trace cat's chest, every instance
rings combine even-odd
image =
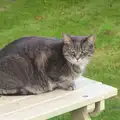
[[[86,66],[86,64],[82,64],[78,65],[74,65],[70,67],[71,71],[72,72],[68,75],[72,75],[74,78],[78,77],[83,74]]]
[[[80,76],[81,75],[81,71],[80,67],[71,66],[67,69],[66,70],[68,71],[64,72],[66,71],[62,72],[62,73],[60,77],[60,79],[65,80],[73,80]]]
[[[81,67],[79,66],[72,66],[70,67],[71,71],[69,75],[73,75],[71,76],[76,77],[80,75],[81,71]]]
[[[84,72],[87,64],[88,64],[88,60],[85,61],[84,59],[80,64],[75,65],[74,64],[72,68],[71,66],[71,68],[73,72],[73,73],[77,74],[81,74],[81,76]]]

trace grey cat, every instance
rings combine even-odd
[[[92,57],[94,53],[94,45],[95,37],[93,36],[72,36],[64,34],[63,35],[63,39],[59,40],[52,38],[38,37],[34,36],[26,37],[21,38],[14,41],[5,46],[0,52],[0,94],[5,95],[15,95],[40,94],[46,92],[51,91],[57,88],[60,88],[66,90],[74,90],[75,88],[74,79],[78,77],[84,73],[87,64],[88,64]]]

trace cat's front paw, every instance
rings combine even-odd
[[[76,85],[75,85],[74,81],[71,81],[66,80],[62,81],[59,81],[57,84],[57,88],[63,89],[66,90],[71,91],[76,89]]]
[[[75,90],[76,88],[75,84],[73,84],[69,86],[66,90],[71,91]]]

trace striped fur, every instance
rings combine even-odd
[[[21,38],[14,41],[5,46],[0,52],[0,94],[4,95],[25,94],[23,95],[30,94],[40,94],[46,92],[51,91],[57,88],[61,88],[67,90],[73,90],[75,87],[74,83],[74,79],[83,73],[92,56],[94,52],[94,39],[96,39],[92,36],[69,36],[65,34],[64,33],[63,38],[64,39],[58,40],[52,38],[38,37],[34,36],[26,37]]]

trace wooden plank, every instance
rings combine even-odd
[[[1,96],[0,99],[0,106],[1,106],[11,103],[9,104],[16,102],[26,99],[27,99],[31,96]]]
[[[99,101],[95,103],[95,107],[94,112],[93,110],[90,114],[90,116],[94,117],[98,115],[99,114],[101,114],[99,113],[105,109],[105,101],[103,100],[101,101]]]
[[[43,103],[39,102],[35,104],[32,106],[24,107],[23,109],[19,109],[15,111],[7,113],[4,113],[4,114],[0,116],[0,119],[5,120],[21,120],[23,119],[28,120],[35,118],[35,119],[39,118],[41,120],[47,119],[64,113],[67,112],[80,108],[85,106],[96,102],[99,101],[103,100],[116,95],[117,93],[117,89],[107,85],[101,84],[95,84],[88,86],[81,89],[78,89],[74,91],[70,92],[64,96],[53,100],[48,101],[42,104]],[[89,97],[84,97],[87,96]],[[7,109],[6,107],[5,109]]]
[[[77,89],[81,89],[87,86],[88,85],[95,83],[96,84],[102,84],[102,82],[100,82],[86,78],[86,77],[81,76],[75,80],[76,88]]]
[[[87,110],[87,106],[84,107],[76,110],[75,109],[72,113],[72,120],[91,120],[90,116],[89,115]]]

